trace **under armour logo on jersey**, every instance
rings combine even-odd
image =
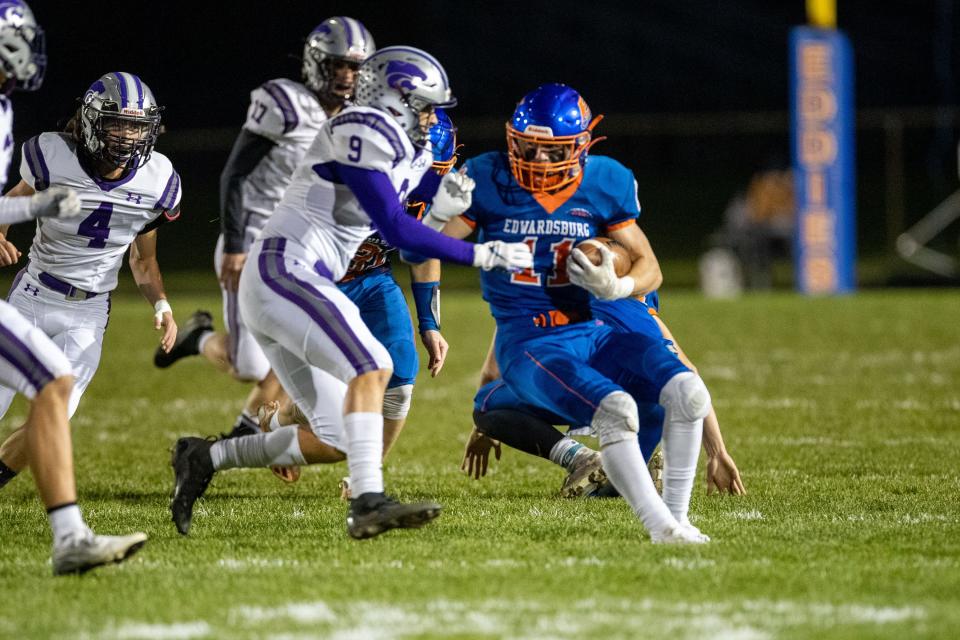
[[[142,200],[143,196],[140,194],[129,192],[126,197],[126,201],[135,203],[136,204],[140,204]]]
[[[412,163],[412,168],[416,169],[420,169],[427,165],[427,159],[426,155],[422,155]]]
[[[25,292],[32,295],[36,297],[40,292],[39,288],[35,287],[28,283],[24,287]]]

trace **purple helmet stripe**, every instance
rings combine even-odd
[[[309,283],[298,279],[288,272],[285,267],[283,253],[286,242],[286,238],[271,238],[264,241],[258,263],[261,280],[274,292],[303,310],[321,329],[326,336],[334,343],[347,359],[358,375],[379,369],[376,361],[350,327],[349,323],[338,310],[335,304]]]
[[[36,356],[25,343],[21,341],[18,337],[0,323],[0,357],[8,362],[24,376],[34,389],[39,391],[55,378],[50,371]]]
[[[138,76],[134,75],[132,77],[134,81],[136,88],[138,99],[138,108],[142,109],[144,104],[144,96],[143,87],[141,81]]]
[[[114,72],[113,75],[118,84],[122,104],[120,106],[121,109],[127,105],[128,101],[128,97],[126,79],[124,78],[125,74],[122,72]]]
[[[284,134],[295,128],[299,122],[298,116],[292,102],[283,89],[276,83],[271,81],[262,85],[263,89],[273,98],[281,110],[284,121]]]
[[[353,32],[350,18],[339,16],[334,19],[339,21],[342,25],[347,41],[347,45],[348,49],[353,47]]]

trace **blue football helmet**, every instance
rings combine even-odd
[[[16,88],[31,91],[38,89],[43,82],[47,62],[43,30],[37,23],[29,6],[21,0],[0,0],[0,65],[7,78],[0,87],[0,93],[7,95]]]
[[[577,180],[586,161],[589,148],[601,138],[593,139],[592,130],[603,116],[593,117],[587,104],[577,91],[563,84],[551,83],[539,87],[525,96],[518,104],[511,119],[506,124],[508,154],[511,170],[517,182],[524,188],[532,192],[548,193],[557,191]]]
[[[438,122],[431,127],[429,133],[433,154],[433,161],[432,168],[441,175],[448,173],[456,163],[457,156],[456,129],[445,109],[436,107],[435,112]]]

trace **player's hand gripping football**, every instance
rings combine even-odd
[[[466,174],[466,166],[455,172],[450,172],[444,175],[424,222],[429,226],[439,229],[452,218],[465,212],[472,205],[472,193],[475,187],[475,181]]]
[[[475,480],[486,475],[488,469],[490,450],[494,449],[496,461],[501,459],[501,443],[483,434],[474,428],[468,438],[460,468],[464,472],[469,476],[473,476]]]
[[[474,245],[474,256],[473,265],[487,271],[496,268],[502,268],[511,272],[517,272],[533,267],[533,256],[529,246],[524,243],[508,243],[501,241],[490,241],[485,243]]]
[[[247,253],[224,253],[221,261],[220,280],[225,289],[232,292],[238,291],[240,275],[244,266],[247,257]]]
[[[742,482],[739,471],[732,457],[725,451],[721,451],[712,456],[708,457],[706,469],[707,494],[711,495],[715,492],[721,494],[728,492],[732,495],[746,495],[746,491]]]
[[[421,333],[421,339],[429,357],[428,367],[431,373],[431,377],[436,377],[440,372],[445,362],[445,359],[449,348],[448,344],[439,331],[432,330],[428,330]]]
[[[615,272],[614,263],[614,255],[606,246],[600,245],[598,248],[602,257],[600,265],[594,265],[580,249],[571,250],[567,263],[567,272],[572,283],[585,289],[601,300],[614,300],[628,297],[632,294],[634,286],[634,280],[629,276],[618,277]]]
[[[62,186],[52,186],[30,197],[30,214],[36,218],[71,218],[81,214],[81,202],[75,190]]]

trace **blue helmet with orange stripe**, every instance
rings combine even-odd
[[[511,170],[517,182],[530,192],[555,192],[577,180],[582,171],[590,146],[600,140],[592,138],[592,130],[603,116],[593,117],[588,105],[578,92],[565,84],[551,83],[539,87],[525,96],[518,104],[511,119],[506,124],[508,154]]]
[[[433,155],[433,161],[432,168],[441,175],[448,173],[456,163],[456,152],[457,148],[456,135],[456,128],[445,109],[436,107],[435,112],[438,121],[430,129],[429,134]]]

